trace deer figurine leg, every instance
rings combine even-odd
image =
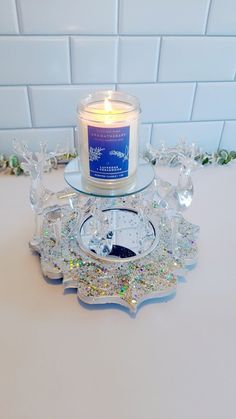
[[[29,243],[30,247],[34,250],[36,250],[40,247],[41,237],[40,238],[42,224],[40,215],[36,213],[34,215],[34,231],[33,236]]]
[[[29,150],[28,145],[19,142],[15,140],[13,144],[14,149],[19,156],[23,158],[24,161],[20,164],[23,170],[30,175],[30,201],[32,209],[35,215],[35,228],[34,232],[33,237],[30,243],[31,247],[36,249],[40,245],[40,241],[42,222],[42,215],[45,208],[49,203],[51,197],[55,194],[44,187],[43,182],[43,175],[44,171],[48,170],[50,166],[49,156],[46,152],[46,144],[40,144],[40,152],[33,153]]]

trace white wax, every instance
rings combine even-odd
[[[137,169],[138,155],[138,128],[139,112],[133,109],[130,104],[111,100],[108,105],[108,110],[107,108],[107,104],[103,102],[95,102],[85,108],[79,115],[79,149],[81,170],[84,180],[89,183],[93,183],[102,188],[107,189],[123,187],[126,183],[130,183],[134,177]],[[90,175],[89,152],[88,127],[92,127],[103,128],[103,129],[129,127],[129,146],[128,169],[128,174],[125,178],[111,179],[106,179],[96,178]],[[106,145],[106,139],[104,139],[104,148]]]

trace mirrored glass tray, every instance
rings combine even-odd
[[[151,184],[154,179],[154,170],[151,164],[146,160],[140,157],[136,175],[134,181],[131,185],[122,188],[116,189],[105,189],[100,188],[95,184],[91,185],[84,183],[80,170],[80,165],[79,158],[71,160],[67,165],[65,169],[65,180],[71,187],[77,191],[90,196],[104,197],[123,197],[129,195],[136,194],[147,188]]]

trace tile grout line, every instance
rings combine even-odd
[[[192,121],[193,113],[195,102],[198,85],[198,82],[196,82],[194,93],[193,97],[192,106],[190,114],[189,120]]]
[[[119,31],[120,21],[119,17],[120,11],[120,0],[117,0],[117,6],[116,11],[117,15],[116,30],[117,33],[116,38],[117,39],[116,50],[115,60],[116,60],[115,66],[116,70],[115,79],[116,80],[115,84],[115,88],[116,92],[118,89],[118,85],[119,81],[118,82],[119,66],[119,58],[120,40]]]
[[[17,20],[18,28],[19,32],[18,36],[22,34],[23,27],[22,20],[21,16],[20,7],[17,0],[15,0],[15,5]]]
[[[70,80],[70,84],[68,85],[73,85],[73,79],[72,62],[72,40],[70,35],[68,38],[69,55],[68,60],[69,58],[69,68]]]
[[[223,121],[223,124],[220,136],[219,143],[217,150],[217,152],[220,148],[223,136],[224,129],[226,124],[226,121]]]
[[[163,37],[161,35],[160,39],[159,50],[157,63],[156,76],[156,83],[158,82],[159,76],[160,65],[161,55],[162,45],[163,41]]]
[[[21,36],[26,38],[29,37],[60,37],[72,36],[81,37],[116,37],[118,34],[112,33],[83,33],[63,32],[59,33],[55,32],[49,33],[25,33],[24,34],[22,30],[20,34],[10,33],[0,33],[0,37],[4,36],[5,37],[16,37]],[[193,34],[189,33],[183,34],[166,34],[156,33],[152,34],[136,33],[119,33],[119,37],[120,36],[129,37],[138,37],[138,38],[142,37],[147,38],[159,37],[174,38],[172,37],[179,38],[206,38],[205,34],[200,33],[198,34]],[[235,38],[236,34],[207,34],[207,38]],[[21,17],[20,20],[21,22]]]
[[[54,84],[31,84],[33,83],[25,84],[7,84],[1,85],[0,83],[0,88],[10,88],[8,87],[17,88],[26,87],[37,88],[39,87],[44,88],[48,88],[53,90],[56,88],[62,88],[60,87],[67,88],[76,88],[83,87],[86,89],[87,89],[92,86],[103,86],[112,85],[116,84],[114,82],[106,83],[98,83],[75,84],[66,84],[62,83]]]
[[[32,102],[31,97],[30,87],[28,86],[26,86],[28,99],[29,109],[31,124],[31,128],[34,128],[34,123],[33,110],[31,106]]]
[[[204,35],[207,35],[207,32],[209,20],[210,13],[212,4],[212,0],[209,0],[208,8],[206,16],[206,20],[205,24]]]
[[[116,92],[118,89],[119,80],[118,82],[119,67],[119,52],[120,42],[120,38],[118,35],[117,37],[116,51],[115,58],[115,88]]]
[[[120,0],[117,0],[117,9],[116,7],[117,18],[116,27],[117,35],[119,35],[120,31],[119,33],[120,23]]]
[[[150,137],[150,143],[152,146],[152,142],[153,130],[154,123],[151,124]]]
[[[78,135],[76,131],[76,127],[73,127],[73,131],[72,129],[73,133],[73,145],[75,151],[76,149],[76,138],[77,140],[76,136]]]
[[[228,119],[222,120],[224,119],[208,120],[195,120],[191,121],[187,120],[175,121],[156,121],[142,122],[141,125],[152,125],[151,130],[150,137],[152,134],[152,130],[154,126],[154,125],[158,124],[160,125],[167,124],[171,125],[172,124],[188,124],[209,123],[213,123],[224,122],[224,124],[227,122],[236,122],[236,118],[234,119]],[[47,126],[41,126],[43,125],[28,127],[18,127],[4,128],[0,128],[0,132],[3,131],[21,130],[40,129],[50,129],[54,130],[67,129],[74,129],[76,126],[76,122],[73,126],[73,124],[69,125]]]
[[[9,84],[0,84],[0,88],[11,87],[40,87],[44,88],[44,87],[48,88],[65,87],[72,87],[76,88],[81,87],[85,87],[85,88],[96,85],[112,85],[116,84],[127,85],[137,86],[144,85],[152,85],[154,86],[158,84],[160,85],[187,84],[215,84],[222,83],[231,84],[229,83],[235,84],[236,80],[236,73],[235,75],[235,79],[229,80],[225,80],[203,81],[202,80],[196,81],[170,81],[146,82],[142,81],[138,82],[125,82],[117,83],[112,81],[106,83],[102,82],[70,83],[59,83],[55,84],[49,83],[41,83]]]
[[[59,130],[68,129],[72,129],[76,128],[76,125],[69,125],[51,126],[35,126],[35,125],[31,127],[19,127],[5,128],[1,128],[0,131],[7,131],[24,130],[33,130],[31,129],[38,130]]]

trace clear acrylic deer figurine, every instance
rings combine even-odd
[[[157,208],[162,214],[163,219],[170,224],[172,232],[172,247],[173,253],[176,253],[177,243],[179,232],[179,225],[182,218],[183,220],[182,212],[189,208],[192,204],[194,189],[192,177],[192,171],[200,165],[195,158],[200,154],[197,148],[193,143],[186,154],[181,150],[182,144],[175,149],[171,149],[170,151],[162,145],[162,149],[159,153],[159,158],[164,161],[164,164],[168,164],[175,158],[175,165],[180,164],[180,167],[177,184],[174,185],[163,179],[159,176],[157,163],[154,165],[155,175],[154,181],[149,192],[149,200],[152,193],[152,198],[153,206]],[[149,146],[146,154],[149,160],[155,162],[155,150],[150,146]],[[199,229],[196,225],[196,232],[197,234]]]
[[[23,170],[30,175],[30,203],[35,215],[35,229],[32,240],[30,242],[31,248],[36,248],[40,245],[42,224],[44,214],[50,211],[54,211],[58,209],[63,205],[68,204],[72,208],[76,208],[77,195],[74,190],[68,187],[58,192],[54,192],[45,187],[43,183],[43,174],[49,170],[52,164],[50,153],[47,153],[46,148],[46,144],[40,144],[40,151],[34,153],[30,151],[27,144],[14,140],[13,147],[17,154],[25,160],[20,164]]]
[[[193,144],[188,148],[184,142],[179,142],[181,143],[174,148],[166,148],[163,143],[160,150],[156,149],[149,145],[144,156],[154,164],[155,176],[153,187],[155,193],[156,205],[167,209],[174,209],[181,212],[191,206],[193,195],[193,190],[194,192],[192,177],[192,171],[199,165],[196,158],[199,156],[199,149]],[[163,179],[158,174],[159,165],[180,165],[180,169],[177,184],[174,185]]]

